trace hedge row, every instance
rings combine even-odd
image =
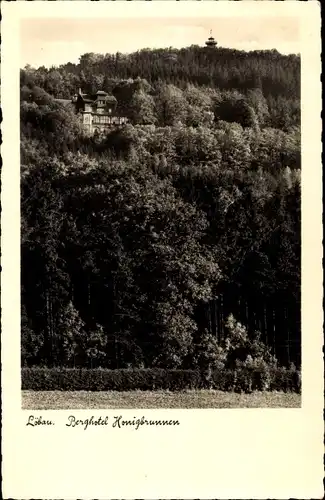
[[[119,391],[142,390],[164,390],[177,391],[191,389],[211,388],[224,391],[249,392],[256,390],[269,390],[301,392],[300,372],[281,368],[271,369],[267,371],[243,368],[234,370],[215,370],[208,379],[201,371],[189,370],[142,369],[84,369],[62,368],[46,368],[34,367],[32,368],[22,368],[22,390],[28,390],[45,391],[50,390],[73,391],[81,390],[90,391]]]
[[[144,369],[117,369],[113,370],[105,369],[96,369],[46,368],[22,368],[22,389],[39,390],[51,390],[74,391],[78,390],[95,391],[103,391],[107,390],[116,391],[145,390],[151,390],[160,389],[171,390],[194,389],[200,386],[201,378],[199,372],[184,370]]]

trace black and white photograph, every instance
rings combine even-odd
[[[312,37],[310,6],[295,10],[291,2],[237,2],[239,11],[225,5],[207,9],[209,2],[143,2],[59,2],[24,3],[12,29],[11,73],[16,84],[4,78],[4,121],[17,123],[13,136],[19,143],[4,155],[5,179],[12,173],[17,190],[4,204],[7,223],[13,232],[12,259],[19,276],[4,269],[6,280],[16,293],[2,293],[16,314],[3,311],[13,331],[3,328],[4,349],[12,349],[3,366],[19,391],[16,422],[24,422],[24,443],[34,461],[52,447],[60,480],[68,482],[68,463],[77,469],[80,483],[67,486],[65,498],[106,498],[93,478],[104,475],[105,465],[94,458],[88,476],[95,490],[81,490],[87,479],[81,449],[87,443],[87,455],[96,457],[100,439],[110,450],[111,496],[154,498],[151,488],[164,462],[177,489],[156,489],[158,498],[212,498],[213,454],[217,455],[220,485],[230,486],[222,498],[260,498],[269,483],[262,479],[272,463],[267,451],[276,447],[280,427],[285,435],[275,463],[291,463],[286,477],[273,476],[289,485],[298,474],[297,488],[303,484],[309,447],[304,409],[321,394],[316,383],[311,390],[312,375],[318,375],[322,355],[310,343],[320,341],[322,316],[319,284],[321,265],[321,199],[320,150],[306,139],[315,125],[314,139],[320,140],[312,101],[318,94],[317,74],[310,70],[314,55],[306,49]],[[117,490],[117,473],[131,458],[134,469],[127,481],[140,487],[131,490]],[[26,480],[26,498],[46,498],[34,470]],[[166,452],[173,442],[182,452],[184,473],[176,473],[177,456]],[[241,469],[236,484],[225,480],[235,454],[235,470]],[[17,437],[12,455],[22,465]],[[265,450],[254,455],[254,467],[249,466],[250,449]],[[275,489],[267,494],[275,498],[288,490]],[[185,476],[192,488],[184,497]],[[153,447],[162,453],[154,463]],[[195,469],[199,455],[206,465]],[[252,494],[242,493],[250,480]],[[288,497],[299,497],[298,490],[291,489]],[[194,470],[202,471],[202,480],[195,477]],[[64,494],[58,487],[49,496]],[[203,445],[212,447],[204,458]],[[319,470],[311,458],[310,469]],[[8,257],[9,238],[3,254]],[[60,426],[63,438],[55,437]],[[38,466],[45,472],[46,461]]]
[[[23,405],[44,408],[94,407],[195,408],[251,406],[299,406],[301,345],[300,296],[301,258],[300,65],[298,29],[296,20],[270,25],[267,19],[242,24],[242,19],[176,20],[165,18],[140,20],[31,20],[23,21],[21,37],[23,66],[20,73],[21,132],[21,349]],[[252,45],[247,38],[255,28],[257,38]]]
[[[301,382],[301,122],[299,28],[297,19],[280,18],[274,25],[266,18],[244,20],[234,17],[226,19],[81,19],[28,19],[21,24],[20,116],[21,158],[21,351],[23,407],[47,409],[86,408],[178,408],[299,407]]]

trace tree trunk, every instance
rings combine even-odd
[[[221,293],[220,298],[220,335],[220,339],[224,339],[224,302],[223,293]]]
[[[263,308],[263,316],[264,326],[263,337],[265,338],[265,342],[267,346],[268,344],[268,339],[267,322],[267,309],[266,304],[264,301]]]

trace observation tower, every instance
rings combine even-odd
[[[214,48],[216,47],[217,43],[212,35],[212,30],[210,30],[210,36],[206,42],[205,43],[207,47]]]

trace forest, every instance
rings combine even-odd
[[[21,125],[21,352],[23,366],[192,369],[207,363],[217,366],[225,362],[225,351],[229,352],[229,334],[237,335],[236,358],[244,360],[249,345],[253,357],[268,356],[286,367],[293,363],[299,368],[301,360],[300,293],[301,244],[300,59],[298,55],[284,56],[275,50],[246,52],[220,48],[212,49],[193,46],[182,49],[141,50],[130,54],[84,54],[78,63],[49,68],[27,66],[20,71]],[[80,87],[85,92],[107,91],[117,98],[119,108],[129,117],[130,123],[105,135],[86,135],[72,106],[64,105],[55,99],[71,99]]]

